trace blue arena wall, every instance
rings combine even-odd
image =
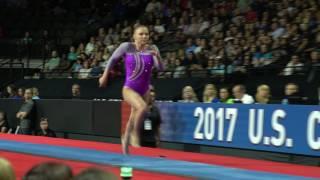
[[[192,103],[158,103],[163,122],[161,126],[161,140],[170,142],[187,143],[203,145],[227,147],[277,152],[298,154],[314,156],[320,156],[320,106],[286,105],[236,105]]]

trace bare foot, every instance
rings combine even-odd
[[[124,136],[121,138],[122,146],[122,150],[124,155],[129,155],[129,136]]]

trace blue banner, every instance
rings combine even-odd
[[[223,104],[185,103],[158,103],[162,119],[161,130],[161,141],[186,143],[227,147],[288,153],[316,156],[320,156],[320,106],[286,105],[261,105],[257,104],[251,105],[233,104],[235,105]]]

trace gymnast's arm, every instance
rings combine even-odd
[[[163,71],[164,69],[162,62],[162,60],[159,49],[158,48],[156,45],[152,45],[151,48],[156,52],[153,54],[153,58],[154,64],[158,71]]]
[[[108,74],[112,68],[120,59],[125,53],[127,51],[129,43],[128,42],[124,42],[114,51],[112,55],[109,59],[105,69],[103,75],[100,77],[99,82],[100,87],[102,87],[106,86],[108,78]]]

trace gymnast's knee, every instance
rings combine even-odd
[[[147,105],[145,104],[140,104],[137,108],[137,110],[136,108],[137,113],[143,114],[147,112]]]

